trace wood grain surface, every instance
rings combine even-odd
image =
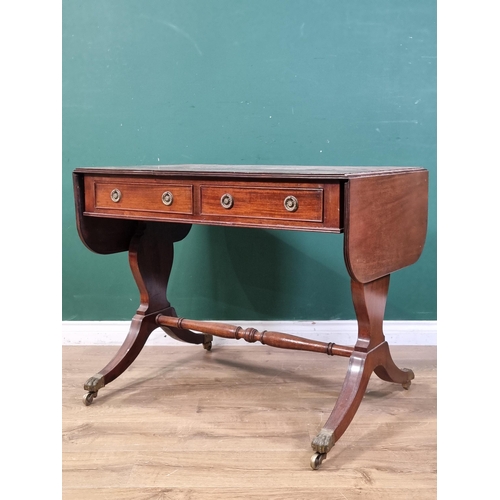
[[[393,347],[391,351],[396,363],[413,368],[415,379],[409,391],[372,376],[365,396],[351,426],[331,451],[319,470],[313,472],[308,465],[312,452],[310,444],[330,412],[339,393],[347,367],[348,359],[323,357],[309,352],[278,350],[260,345],[218,346],[216,342],[210,353],[198,346],[145,347],[135,362],[115,381],[101,390],[91,406],[82,405],[83,382],[110,359],[117,347],[99,346],[63,346],[63,426],[62,430],[63,496],[64,500],[229,499],[307,499],[314,497],[336,500],[357,499],[434,499],[436,495],[436,348],[423,346]]]

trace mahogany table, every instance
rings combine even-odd
[[[316,470],[351,422],[363,397],[372,372],[385,381],[397,383],[408,389],[414,376],[412,370],[396,367],[382,331],[390,274],[417,261],[423,249],[427,230],[428,172],[423,168],[395,167],[231,166],[227,165],[172,165],[165,166],[77,168],[73,174],[77,225],[80,238],[90,250],[102,254],[128,251],[130,266],[140,294],[140,306],[132,319],[128,336],[111,361],[98,373],[85,382],[84,404],[89,405],[101,389],[125,371],[139,354],[150,334],[159,327],[175,339],[212,349],[212,335],[261,343],[279,348],[310,351],[349,358],[348,368],[341,391],[330,416],[312,443],[311,467]],[[353,347],[311,340],[286,334],[211,322],[197,321],[178,317],[167,298],[167,285],[173,261],[173,244],[187,236],[192,224],[344,233],[344,259],[351,281],[351,293],[358,325],[357,341]]]

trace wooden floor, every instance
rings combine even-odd
[[[316,472],[308,466],[312,453],[310,443],[328,417],[339,393],[347,367],[348,359],[296,351],[279,350],[258,345],[217,346],[210,353],[198,346],[176,347],[145,347],[133,365],[116,380],[101,390],[90,407],[82,404],[83,382],[106,365],[118,348],[97,346],[63,346],[62,483],[64,500],[229,499],[311,499],[424,500],[436,498],[436,348],[423,346],[393,347],[391,351],[398,366],[412,368],[416,377],[408,392],[398,385],[385,382],[372,375],[367,392],[351,425]]]

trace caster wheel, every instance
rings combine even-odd
[[[313,470],[317,470],[325,459],[326,459],[327,454],[325,453],[315,453],[311,458],[310,465]]]
[[[211,341],[203,344],[203,348],[208,351],[211,351],[212,349],[212,343]]]
[[[410,381],[403,383],[402,386],[405,390],[408,390],[410,388],[411,384],[411,379]]]
[[[93,401],[96,396],[97,398],[97,393],[91,392],[90,392],[83,396],[83,403],[85,406],[89,406]]]

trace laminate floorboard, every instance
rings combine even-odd
[[[62,382],[62,488],[64,500],[141,500],[306,499],[427,500],[436,499],[436,346],[394,346],[391,351],[398,366],[412,368],[416,377],[408,391],[398,385],[385,382],[372,375],[366,394],[350,426],[318,470],[312,471],[308,463],[313,452],[309,444],[326,421],[338,396],[347,368],[348,359],[305,352],[275,349],[259,345],[219,346],[215,342],[213,350],[207,353],[201,346],[146,346],[132,365],[116,380],[100,390],[98,396],[88,408],[82,404],[83,383],[107,364],[117,350],[118,346],[64,346]]]

